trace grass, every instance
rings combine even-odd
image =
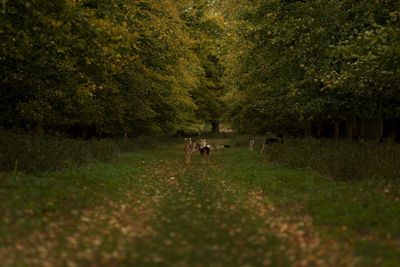
[[[4,266],[104,265],[109,266],[303,266],[396,266],[400,259],[400,223],[399,182],[392,179],[360,179],[349,182],[320,175],[310,170],[295,169],[270,163],[271,155],[248,151],[246,137],[209,140],[209,143],[230,144],[232,148],[212,151],[210,165],[200,165],[200,155],[193,155],[192,164],[188,166],[184,165],[183,140],[177,139],[144,137],[131,146],[135,151],[122,154],[111,162],[92,162],[79,167],[50,172],[31,174],[16,172],[1,173],[0,178],[0,260]]]
[[[73,168],[96,161],[109,161],[116,158],[120,152],[120,142],[105,139],[101,140],[76,140],[60,137],[45,135],[37,135],[29,134],[17,131],[10,131],[0,130],[0,171],[21,171],[29,173],[48,171],[55,171],[69,168]]]
[[[309,139],[287,139],[284,144],[277,145],[270,147],[268,154],[270,160],[291,168],[297,168],[310,169],[316,171],[321,174],[329,176],[337,180],[360,180],[364,179],[377,180],[399,180],[400,178],[400,145],[395,143],[387,142],[388,143],[365,142],[364,143],[348,141],[325,140]]]
[[[168,137],[161,137],[157,138],[144,136],[134,139],[102,139],[80,140],[47,135],[30,134],[16,130],[4,130],[0,129],[0,172],[6,172],[15,171],[33,174],[45,171],[57,171],[74,168],[91,163],[99,161],[109,162],[115,160],[122,153],[136,150],[142,148],[152,149],[161,143],[175,143],[181,140]]]
[[[280,166],[269,164],[260,165],[260,161],[268,162],[270,155],[260,155],[250,158],[245,153],[237,157],[230,157],[236,160],[229,169],[229,175],[232,180],[245,186],[251,185],[257,187],[261,187],[264,193],[279,207],[284,211],[296,215],[306,214],[312,217],[314,224],[321,233],[344,242],[351,242],[354,247],[355,256],[360,257],[363,266],[367,265],[372,266],[378,262],[387,266],[395,266],[400,260],[400,217],[396,215],[400,213],[400,181],[388,179],[372,180],[357,180],[352,182],[336,181],[328,177],[319,175],[311,171],[287,169]]]

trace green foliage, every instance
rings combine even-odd
[[[29,172],[50,171],[59,170],[67,168],[72,168],[95,161],[109,161],[117,158],[121,150],[126,148],[127,145],[115,140],[102,139],[100,140],[76,140],[65,138],[46,135],[35,135],[16,132],[18,131],[0,131],[0,172],[17,171]]]
[[[223,54],[221,41],[225,33],[224,21],[222,19],[221,15],[215,12],[215,3],[211,3],[207,0],[184,1],[185,7],[181,17],[187,25],[194,42],[191,48],[198,59],[198,63],[202,73],[199,77],[199,85],[195,89],[191,91],[191,95],[196,105],[196,109],[195,114],[197,119],[201,120],[208,123],[220,123],[224,114],[225,102],[223,97],[226,91],[222,79],[224,71],[224,66],[222,60]]]
[[[29,129],[54,129],[67,132],[80,127],[94,133],[90,135],[134,135],[169,131],[186,118],[184,114],[193,109],[194,105],[187,89],[197,87],[197,80],[191,78],[197,70],[193,67],[196,57],[189,51],[191,39],[186,33],[186,27],[179,17],[179,13],[172,1],[125,1],[121,0],[97,1],[74,1],[60,0],[50,1],[4,1],[1,7],[1,24],[0,91],[0,123],[7,127],[17,126]]]
[[[17,0],[1,2],[0,13],[0,124],[7,128],[18,127],[26,129],[64,132],[72,136],[132,136],[170,132],[190,122],[201,121],[215,125],[226,119],[241,132],[254,132],[279,131],[314,123],[353,118],[397,118],[400,113],[399,72],[400,22],[398,1],[278,1],[138,0],[82,0],[78,1],[56,0],[50,2]]]
[[[278,131],[290,127],[299,127],[304,123],[356,117],[367,118],[390,118],[399,116],[400,90],[398,83],[400,66],[399,52],[400,42],[400,22],[398,1],[285,1],[253,1],[241,5],[231,20],[231,46],[236,56],[230,56],[228,60],[233,60],[232,69],[226,79],[232,91],[231,98],[230,117],[233,125],[242,131],[264,132],[270,130]]]
[[[397,156],[400,151],[400,147],[398,144],[388,143],[377,144],[373,142],[360,143],[352,142],[328,140],[304,139],[288,139],[282,144],[274,145],[267,149],[268,157],[270,160],[289,167],[295,168],[310,169],[316,171],[321,174],[326,175],[338,180],[348,180],[353,181],[367,179],[375,179],[396,180],[400,178],[400,158]]]

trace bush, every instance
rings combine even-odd
[[[363,143],[347,141],[304,139],[290,139],[281,144],[276,144],[270,147],[267,152],[269,159],[274,162],[280,163],[289,167],[311,169],[323,174],[339,180],[352,180],[372,178],[396,179],[400,179],[400,157],[396,156],[400,154],[400,145],[392,143],[381,143],[367,142]]]
[[[104,139],[78,140],[50,135],[45,135],[31,134],[17,130],[4,130],[0,129],[0,172],[19,171],[30,173],[45,171],[54,171],[69,168],[74,168],[95,161],[110,161],[118,157],[119,154],[132,151],[138,149],[157,149],[164,144],[181,144],[184,139],[165,136],[141,136],[134,139],[112,138]]]
[[[97,160],[108,161],[117,157],[120,152],[121,142],[109,139],[77,140],[47,135],[36,135],[24,133],[17,131],[8,131],[0,130],[0,171],[22,171],[30,173],[40,171],[51,171],[80,166],[80,165]]]

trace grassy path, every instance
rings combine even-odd
[[[52,266],[56,265],[79,266],[264,266],[332,266],[377,265],[395,266],[400,254],[399,236],[396,222],[384,227],[378,223],[364,223],[360,232],[356,229],[358,224],[345,216],[338,216],[330,205],[333,191],[337,194],[335,207],[347,202],[347,194],[355,197],[353,185],[339,184],[307,172],[288,170],[265,163],[265,157],[242,148],[213,151],[210,165],[200,165],[200,155],[194,156],[192,165],[185,166],[182,145],[166,145],[157,150],[145,150],[123,155],[117,162],[93,164],[76,170],[47,174],[42,177],[33,177],[4,174],[0,177],[0,209],[2,216],[0,223],[0,262],[6,266]],[[388,212],[396,212],[400,205],[396,204]],[[382,202],[377,192],[373,198]],[[361,231],[366,229],[370,235]]]

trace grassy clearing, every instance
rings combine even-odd
[[[99,262],[107,263],[115,249],[116,238],[122,235],[118,220],[127,217],[132,221],[132,217],[138,217],[139,212],[148,200],[142,195],[143,180],[139,179],[140,175],[143,171],[140,167],[125,163],[121,161],[112,164],[106,163],[95,163],[72,170],[44,174],[40,176],[34,176],[12,173],[0,175],[0,211],[2,215],[0,226],[0,261],[6,265],[20,265],[24,266],[37,265],[51,266],[62,264],[72,265],[76,263],[84,264],[87,260],[88,254],[92,257],[98,256],[98,251],[103,250]],[[128,208],[125,202],[131,200],[131,194],[135,194],[134,200],[139,204]],[[142,154],[138,153],[133,158],[140,159]]]
[[[351,182],[337,181],[316,174],[310,171],[300,170],[291,170],[268,163],[270,155],[254,155],[251,159],[245,153],[238,158],[232,157],[235,161],[228,170],[232,180],[245,186],[251,185],[257,187],[261,187],[264,193],[280,209],[285,213],[302,216],[306,214],[312,218],[313,223],[321,234],[351,245],[355,256],[360,258],[363,265],[374,265],[378,263],[389,266],[395,266],[400,260],[400,215],[400,184],[398,180],[359,180]],[[260,162],[266,162],[262,166]]]
[[[234,139],[217,139],[208,141],[220,144],[230,144],[232,148],[212,152],[210,165],[200,165],[200,155],[193,155],[193,164],[189,166],[184,165],[183,140],[155,140],[151,138],[143,138],[141,147],[137,146],[134,152],[123,154],[113,163],[93,163],[74,169],[52,172],[37,176],[14,173],[3,174],[0,178],[0,212],[3,216],[0,220],[0,261],[6,266],[24,265],[35,266],[73,265],[172,266],[346,266],[395,266],[400,260],[400,222],[396,214],[400,214],[399,185],[392,180],[376,182],[365,180],[351,182],[335,181],[308,171],[280,167],[269,163],[269,154],[260,154],[248,151],[246,137]]]

